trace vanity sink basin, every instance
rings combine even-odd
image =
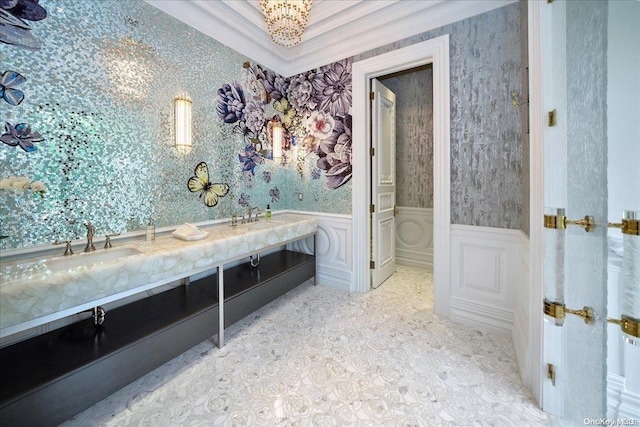
[[[284,224],[286,223],[281,221],[271,219],[269,220],[262,220],[262,219],[259,221],[245,224],[246,227],[252,229],[257,229],[262,230],[272,228],[272,227]]]
[[[129,247],[124,248],[108,249],[99,250],[89,253],[85,253],[69,256],[54,258],[45,262],[45,264],[50,271],[61,271],[70,269],[81,266],[111,261],[143,253],[137,249]]]

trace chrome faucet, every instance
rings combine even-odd
[[[85,226],[87,230],[87,244],[84,250],[84,252],[91,252],[96,250],[96,249],[93,243],[93,240],[96,230],[95,228],[90,222],[85,224]]]
[[[73,249],[72,251],[71,241],[69,240],[67,241],[57,241],[53,242],[53,245],[59,245],[64,244],[66,245],[65,248],[64,256],[69,256],[74,254]]]
[[[250,207],[248,210],[248,218],[247,222],[252,223],[250,222],[258,221],[258,216],[259,212],[257,212],[258,207]],[[253,212],[256,211],[256,213],[255,218],[252,218],[252,212]]]

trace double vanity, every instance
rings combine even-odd
[[[0,422],[12,425],[56,425],[81,411],[206,339],[217,334],[218,346],[224,345],[224,329],[315,275],[315,239],[317,220],[309,215],[281,214],[269,219],[233,227],[223,224],[201,227],[208,235],[200,240],[186,241],[177,239],[170,234],[160,235],[152,243],[136,240],[114,243],[113,248],[69,256],[3,259],[0,265],[0,333],[7,336],[87,310],[157,288],[179,280],[184,284],[109,310],[102,326],[96,327],[90,318],[0,349]]]

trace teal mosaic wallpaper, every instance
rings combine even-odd
[[[9,236],[0,243],[2,249],[29,247],[84,236],[84,223],[91,220],[99,235],[139,230],[152,218],[158,227],[230,217],[256,205],[263,212],[269,203],[272,210],[290,209],[339,213],[351,213],[351,61],[342,61],[289,78],[282,77],[139,0],[0,0],[0,120],[0,235]],[[185,91],[193,101],[193,149],[183,153],[173,146],[173,98]],[[283,126],[286,144],[283,160],[272,161],[270,130],[275,121]],[[201,161],[207,164],[207,174],[198,168],[203,190],[192,192],[187,185]]]

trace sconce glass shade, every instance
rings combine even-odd
[[[190,150],[192,146],[192,117],[191,113],[192,101],[186,93],[183,93],[174,98],[175,133],[175,146],[181,150],[186,151]]]
[[[273,158],[274,160],[282,158],[283,133],[283,128],[279,121],[272,121],[272,141],[273,145],[272,150]]]

